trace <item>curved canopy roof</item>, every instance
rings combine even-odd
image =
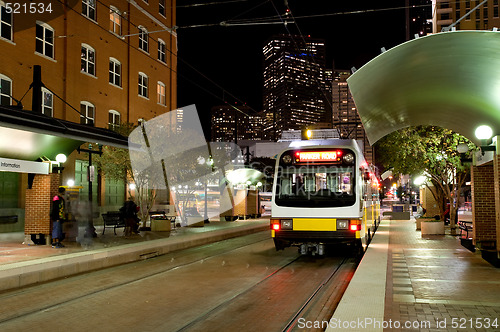
[[[0,157],[32,161],[45,157],[54,161],[57,154],[62,153],[69,155],[79,146],[86,142],[99,143],[124,148],[129,148],[128,143],[128,138],[107,129],[89,126],[50,117],[30,111],[23,110],[10,107],[0,106]]]
[[[455,31],[430,35],[400,44],[376,57],[354,73],[347,81],[370,143],[374,144],[379,139],[392,132],[409,126],[422,125],[435,125],[454,130],[478,144],[480,143],[474,135],[475,129],[480,125],[487,124],[492,128],[494,135],[500,134],[500,32],[488,31]]]

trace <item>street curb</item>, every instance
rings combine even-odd
[[[168,238],[141,242],[114,247],[86,251],[19,262],[7,264],[0,266],[0,291],[4,291],[70,276],[77,274],[128,263],[165,254],[171,252],[207,244],[232,238],[269,230],[269,223],[256,224],[188,235],[176,238]]]

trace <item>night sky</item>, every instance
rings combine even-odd
[[[245,103],[256,111],[262,111],[262,86],[263,64],[262,47],[273,34],[299,34],[299,30],[305,36],[309,35],[314,38],[323,38],[326,42],[327,67],[341,69],[358,68],[379,54],[382,47],[389,49],[405,41],[405,21],[404,0],[365,1],[311,0],[288,0],[288,5],[298,25],[288,24],[286,29],[283,24],[263,25],[223,26],[218,25],[221,21],[232,22],[236,19],[249,19],[267,17],[276,17],[285,14],[286,8],[284,1],[240,0],[177,0],[178,48],[178,107],[195,104],[205,129],[209,130],[209,111],[212,106],[228,103]],[[301,18],[301,16],[321,15],[311,18]],[[199,27],[186,27],[193,25],[210,25]],[[210,4],[201,6],[191,6],[194,4]],[[353,11],[363,11],[360,13],[345,13]]]

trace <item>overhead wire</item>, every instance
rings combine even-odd
[[[231,3],[243,2],[247,2],[250,0],[230,0],[226,1],[211,2],[205,3],[199,3],[184,5],[178,5],[175,7],[180,8],[185,8],[196,7],[212,5],[226,4]]]
[[[229,92],[224,88],[218,84],[202,73],[200,71],[173,52],[168,48],[165,49],[173,56],[177,58],[177,60],[181,61],[218,88],[222,90],[223,94],[226,94],[231,97],[238,102],[242,104],[247,104]],[[213,97],[224,102],[227,102],[224,98],[196,82],[174,69],[168,63],[162,63],[174,73]],[[126,44],[131,48],[139,52],[139,48],[134,46],[128,41],[123,38],[117,38]],[[138,28],[138,25],[131,21],[120,12],[120,17],[124,20],[131,23],[133,27]],[[156,60],[156,58],[151,56],[149,53],[141,52],[145,56],[151,59]],[[111,33],[111,32],[99,24],[95,24],[102,30]],[[109,9],[102,1],[98,0],[95,2],[98,3]],[[153,38],[148,34],[148,39],[152,39],[154,41],[158,42]],[[64,0],[56,0],[63,5]],[[70,10],[79,13],[78,11],[70,7]],[[258,112],[249,106],[248,107],[256,113]],[[75,109],[74,107],[70,105],[71,109]],[[124,37],[123,35],[118,37]],[[241,112],[246,114],[245,112],[241,111]],[[161,31],[166,31],[164,30],[158,30]]]
[[[313,18],[334,16],[345,15],[362,14],[378,12],[395,10],[399,10],[409,8],[415,8],[428,7],[433,5],[431,4],[424,4],[422,5],[415,5],[394,7],[384,8],[379,8],[349,11],[330,13],[315,14],[298,16],[293,17],[295,20],[300,19],[304,19]],[[230,19],[219,23],[206,24],[202,24],[194,26],[178,26],[177,29],[181,29],[195,27],[204,27],[222,25],[222,26],[243,25],[246,23],[250,25],[257,22],[266,22],[270,24],[282,23],[279,15],[273,16],[250,18],[246,19],[234,20]],[[225,23],[224,25],[220,23]]]

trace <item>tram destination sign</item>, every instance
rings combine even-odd
[[[331,162],[340,161],[339,157],[341,156],[342,152],[338,150],[334,150],[330,151],[304,151],[296,152],[296,162]]]
[[[49,174],[49,163],[43,162],[37,162],[21,160],[4,158],[0,158],[0,171],[13,172],[24,173],[45,174]]]

